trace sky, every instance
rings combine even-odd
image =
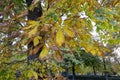
[[[94,39],[99,40],[100,40],[99,34],[96,32],[96,28],[98,27],[95,26],[95,22],[92,21],[93,29],[91,33],[92,34]],[[115,47],[113,53],[118,55],[119,59],[120,57],[120,47],[116,48]],[[79,13],[80,18],[88,18],[88,15],[87,17],[84,11]],[[63,21],[68,17],[65,15],[63,15],[62,18]],[[104,46],[108,45],[104,43]],[[63,23],[64,22],[62,22],[62,23]]]

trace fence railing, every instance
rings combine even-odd
[[[67,80],[120,80],[120,76],[88,76],[84,75],[86,76],[78,75],[74,76],[74,79],[72,75],[69,75],[67,78]]]

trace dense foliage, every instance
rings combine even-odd
[[[89,57],[86,60],[85,56],[92,56],[91,55],[91,54],[95,56],[106,57],[104,56],[108,54],[106,53],[111,53],[111,49],[108,47],[111,46],[118,46],[120,43],[120,9],[120,1],[118,0],[33,0],[33,1],[30,6],[27,6],[27,4],[25,0],[1,0],[0,3],[0,79],[5,80],[11,80],[17,78],[24,79],[29,78],[33,78],[37,79],[41,77],[41,78],[45,78],[53,73],[56,73],[54,78],[58,77],[62,77],[58,74],[65,70],[60,67],[61,66],[56,64],[56,60],[58,62],[63,62],[64,60],[64,54],[69,53],[69,54],[74,56],[75,58],[81,58],[84,64],[87,65],[91,66],[94,64],[95,67],[100,65],[95,64],[96,62],[92,64],[90,64],[96,60],[100,61],[97,59],[90,60],[89,64],[87,61],[89,61]],[[42,16],[41,16],[36,20],[30,20],[32,19],[27,18],[30,11],[34,11],[34,10],[38,5],[41,1],[42,11]],[[82,57],[75,57],[76,53],[76,47],[80,49],[81,51],[81,49],[85,50],[85,53],[92,53],[89,55],[90,54],[85,55]],[[29,65],[27,64],[28,62],[28,56],[32,57],[32,58],[37,56],[33,56],[39,52],[38,58],[35,58],[31,60]],[[32,42],[32,47],[27,48],[28,43]],[[36,14],[33,16],[36,17]]]

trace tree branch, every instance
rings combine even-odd
[[[22,62],[26,61],[28,59],[24,59],[22,60],[15,60],[11,62],[3,62],[3,64],[11,65]]]

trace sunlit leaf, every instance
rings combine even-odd
[[[31,29],[35,27],[39,26],[39,21],[34,21],[30,20],[29,22],[28,20],[28,26],[24,27],[23,26],[23,30],[26,30]]]
[[[90,51],[92,55],[96,55],[96,53],[97,53],[95,49],[93,49]]]
[[[48,49],[47,46],[44,46],[44,47],[39,56],[40,59],[45,59],[43,58],[47,57],[48,53]]]
[[[113,1],[112,5],[115,6],[119,1],[120,3],[120,0],[113,0]]]
[[[56,43],[58,46],[62,46],[62,45],[65,41],[64,35],[61,29],[60,28],[56,34]]]
[[[67,36],[71,37],[75,37],[75,33],[71,30],[67,28],[64,28],[64,31]]]
[[[31,79],[33,77],[37,80],[38,80],[38,75],[35,71],[31,70],[29,70],[28,74],[28,78]]]
[[[104,55],[102,51],[98,51],[97,55],[98,54],[99,57],[100,55],[102,57]]]
[[[39,25],[39,21],[29,20],[28,23],[30,25]]]
[[[38,30],[36,26],[35,28],[31,30],[28,34],[29,39],[30,38],[36,34]]]
[[[33,40],[34,46],[38,45],[40,41],[41,37],[40,36],[36,36]]]
[[[31,25],[24,27],[23,30],[27,30],[34,27],[34,25]]]
[[[92,46],[86,46],[85,48],[87,52],[90,52],[92,50]]]
[[[62,18],[59,18],[58,21],[61,25],[62,22]]]
[[[73,40],[69,41],[71,42],[68,42],[69,47],[73,48],[77,46],[78,46],[78,45],[77,41]],[[67,43],[67,42],[66,41],[66,43]],[[69,43],[70,43],[70,44],[69,45]]]

